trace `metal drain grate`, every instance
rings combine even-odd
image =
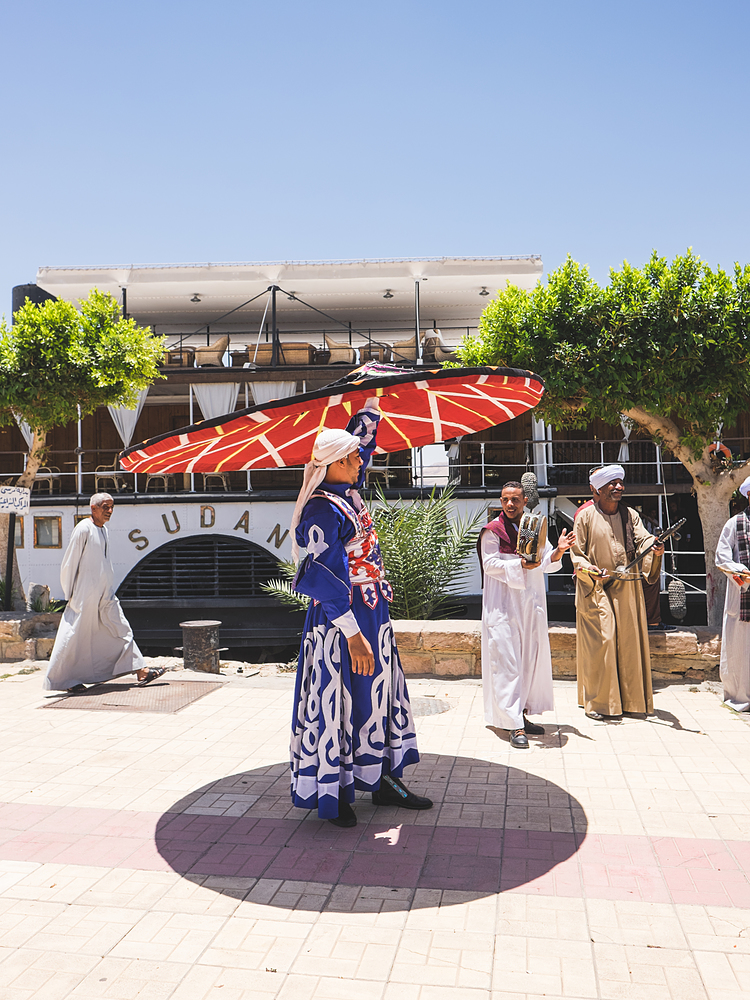
[[[46,709],[64,709],[145,713],[175,713],[224,685],[223,681],[182,680],[161,678],[141,688],[134,680],[108,682],[93,686],[85,694],[64,696],[42,706]]]
[[[437,714],[441,714],[450,710],[455,706],[448,702],[437,698],[417,697],[411,699],[412,712],[414,716],[428,716]]]

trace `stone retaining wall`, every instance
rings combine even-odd
[[[412,675],[464,677],[481,676],[481,623],[477,621],[449,621],[430,622],[397,621],[393,623],[400,655],[406,673]],[[649,633],[649,639],[653,677],[658,680],[673,679],[703,680],[717,678],[721,639],[718,630],[698,626],[667,633]],[[552,622],[549,628],[553,676],[559,678],[576,677],[576,632],[573,624]]]
[[[28,659],[48,659],[50,655],[59,623],[62,616],[61,613],[46,612],[42,613],[28,612],[0,612],[0,662],[17,661]]]
[[[443,621],[394,621],[393,625],[402,663],[407,675],[454,677],[481,677],[481,623],[476,620],[447,620]],[[717,677],[720,652],[720,632],[706,627],[693,627],[670,633],[649,633],[653,678],[658,679],[685,679],[698,681]],[[0,662],[49,658],[61,613],[0,613]],[[568,678],[576,676],[576,633],[573,624],[552,622],[549,629],[554,678]]]

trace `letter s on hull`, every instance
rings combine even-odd
[[[142,550],[148,547],[150,541],[144,536],[142,536],[141,530],[136,528],[129,532],[128,539],[135,544],[136,549]]]

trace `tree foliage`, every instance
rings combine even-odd
[[[530,293],[509,285],[489,304],[481,318],[477,336],[465,339],[458,351],[463,364],[501,363],[533,370],[545,379],[546,390],[537,414],[558,427],[583,427],[596,416],[612,424],[619,424],[620,414],[635,407],[681,422],[681,439],[696,452],[716,437],[717,426],[731,424],[747,405],[750,368],[750,266],[736,266],[732,278],[720,268],[713,270],[690,251],[670,263],[654,254],[642,270],[625,263],[620,271],[611,271],[609,285],[601,288],[583,267],[570,258]]]
[[[706,543],[709,621],[718,622],[724,581],[712,563],[719,531],[728,514],[728,499],[750,470],[747,460],[723,463],[710,450],[722,427],[731,426],[750,401],[750,266],[735,265],[733,274],[711,268],[690,250],[670,262],[654,253],[640,270],[625,262],[619,271],[611,270],[609,285],[601,288],[583,267],[568,257],[564,264],[530,292],[509,285],[485,308],[476,337],[467,337],[457,351],[461,363],[470,365],[501,364],[533,370],[545,380],[545,393],[535,413],[557,428],[584,427],[595,417],[616,425],[623,414],[685,464],[693,479]]]
[[[79,406],[83,417],[94,412],[100,405],[136,406],[138,391],[160,377],[159,364],[163,351],[163,338],[151,336],[149,328],[139,327],[134,320],[122,318],[119,305],[110,294],[93,290],[87,299],[80,303],[80,312],[70,301],[48,300],[38,306],[28,301],[14,316],[14,325],[0,324],[0,423],[12,424],[16,413],[34,429],[44,432],[77,419]]]

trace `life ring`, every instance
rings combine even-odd
[[[721,455],[728,461],[732,461],[732,454],[729,448],[722,443],[715,443],[709,447],[709,455]]]

